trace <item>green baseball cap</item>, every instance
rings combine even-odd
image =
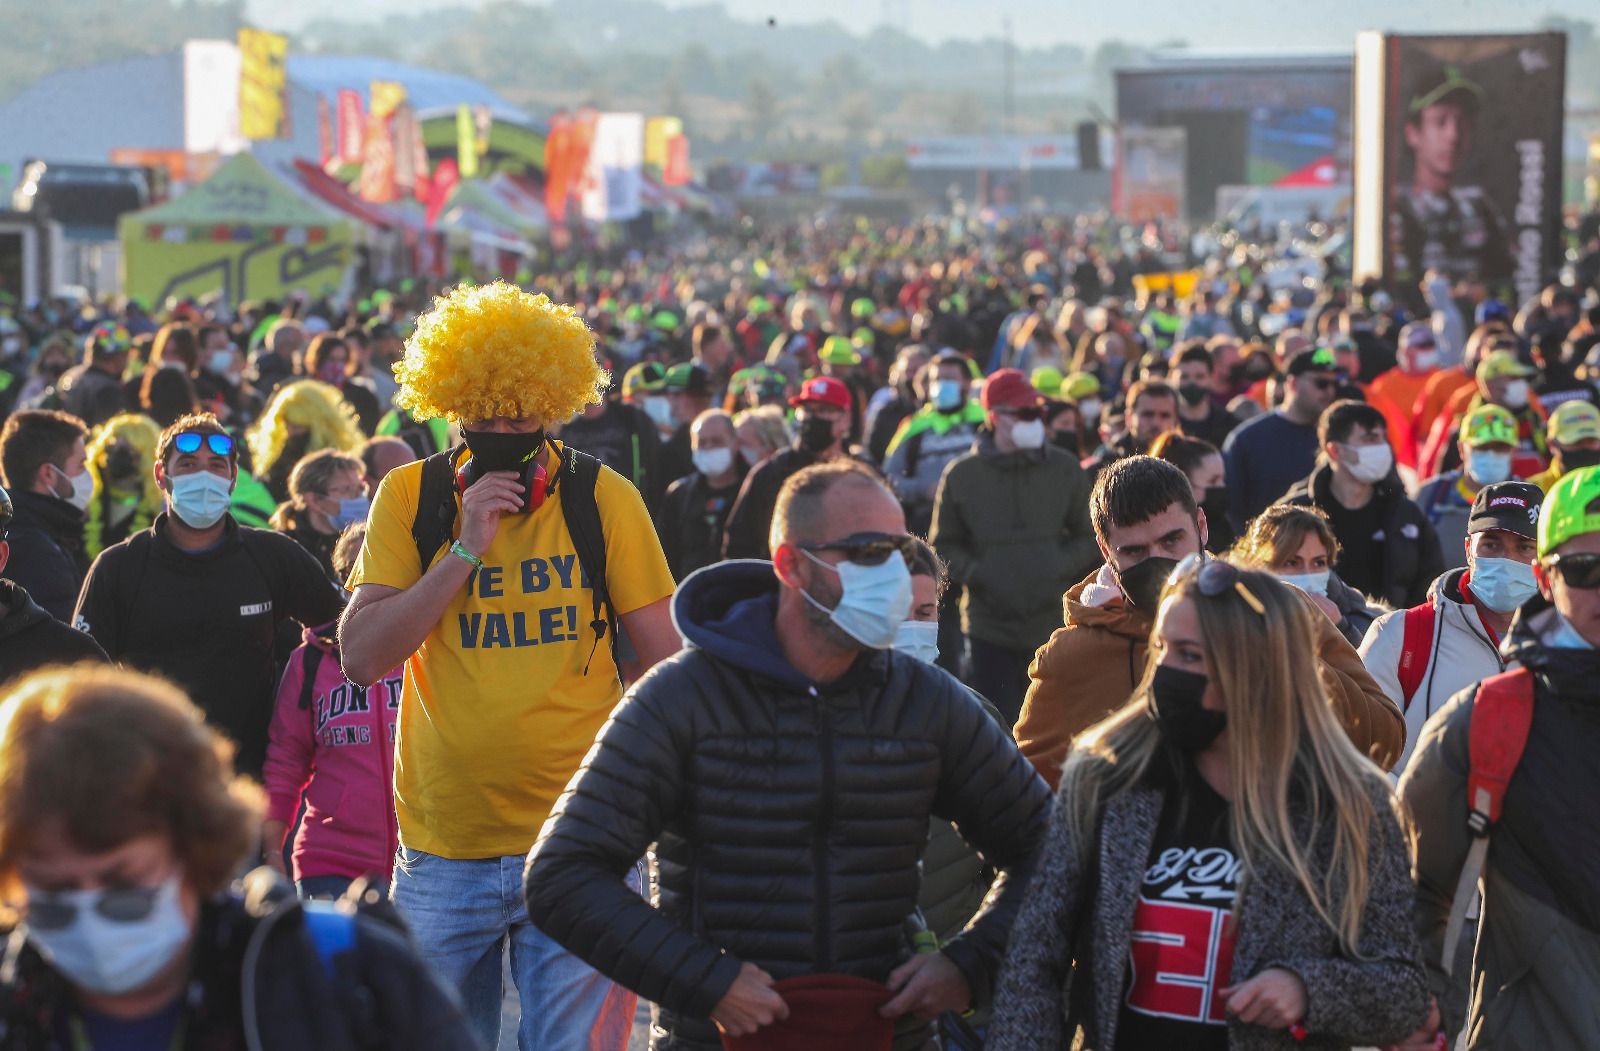
[[[854,300],[850,306],[852,318],[859,319],[871,318],[876,311],[876,305],[872,299],[865,297],[861,297]]]
[[[862,359],[854,344],[848,338],[838,335],[827,338],[818,354],[819,362],[837,366],[853,366],[861,364]]]
[[[1101,392],[1101,384],[1096,376],[1088,372],[1074,372],[1063,379],[1060,396],[1068,401],[1077,402],[1097,397]]]
[[[658,363],[652,361],[635,364],[624,373],[622,384],[622,393],[624,397],[629,397],[637,393],[652,393],[664,390],[666,379],[665,369]]]
[[[681,324],[681,320],[677,314],[669,310],[660,310],[654,316],[651,321],[652,326],[660,330],[669,332],[677,330]]]
[[[1424,85],[1433,85],[1412,98],[1409,105],[1409,114],[1416,115],[1429,106],[1439,103],[1449,96],[1459,93],[1468,104],[1475,107],[1485,99],[1484,89],[1464,76],[1458,66],[1448,63],[1443,68],[1438,79],[1425,81]]]
[[[753,316],[759,316],[772,312],[772,303],[765,296],[754,296],[749,301],[747,308],[747,312]]]
[[[1505,444],[1515,447],[1519,442],[1518,427],[1515,419],[1505,408],[1493,405],[1484,405],[1468,414],[1462,421],[1459,432],[1459,439],[1469,447],[1477,447],[1492,444]]]
[[[1030,376],[1030,381],[1036,390],[1047,397],[1054,398],[1060,397],[1062,385],[1064,378],[1060,369],[1053,366],[1042,366],[1033,370]]]
[[[1577,536],[1600,531],[1600,467],[1587,467],[1568,472],[1554,484],[1546,496],[1540,516],[1538,530],[1538,555],[1543,558],[1567,541]]]

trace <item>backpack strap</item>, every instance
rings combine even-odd
[[[1455,952],[1485,864],[1490,832],[1500,816],[1505,793],[1527,744],[1534,708],[1534,685],[1532,672],[1524,668],[1516,668],[1484,680],[1476,695],[1469,725],[1469,767],[1467,783],[1468,824],[1473,840],[1456,886],[1444,942],[1442,965],[1447,974],[1452,972]]]
[[[595,641],[583,672],[587,674],[595,652],[608,633],[614,665],[620,681],[621,671],[618,661],[618,618],[607,587],[607,558],[604,532],[596,497],[596,486],[601,464],[595,457],[567,445],[563,447],[560,486],[562,512],[583,574],[590,581],[592,600],[592,617],[590,625],[595,634]]]
[[[419,572],[425,574],[438,551],[450,540],[456,515],[455,492],[455,462],[465,448],[464,444],[432,454],[423,460],[416,513],[412,527],[412,533],[419,557]]]
[[[1407,710],[1426,673],[1434,641],[1434,624],[1436,611],[1431,598],[1429,601],[1406,610],[1403,615],[1402,649],[1397,672],[1403,697],[1402,710]]]
[[[303,679],[298,701],[298,706],[301,711],[309,710],[315,695],[316,677],[325,654],[319,645],[307,645],[302,658],[302,671]]]

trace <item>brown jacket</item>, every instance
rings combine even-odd
[[[1144,671],[1147,642],[1154,619],[1123,603],[1091,608],[1078,601],[1094,575],[1072,587],[1064,596],[1065,623],[1037,653],[1030,669],[1031,681],[1014,734],[1020,749],[1052,788],[1057,786],[1061,768],[1075,736],[1112,713],[1128,700]],[[1367,672],[1356,651],[1321,610],[1313,608],[1318,652],[1324,683],[1338,715],[1356,747],[1386,771],[1405,749],[1404,717]]]

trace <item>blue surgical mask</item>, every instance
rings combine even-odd
[[[95,994],[117,996],[144,987],[170,965],[191,937],[192,927],[179,902],[180,877],[175,874],[157,888],[148,914],[135,919],[110,919],[98,910],[105,890],[46,892],[28,887],[29,901],[48,900],[75,908],[75,915],[63,926],[43,929],[24,923],[25,934],[57,972],[76,987]]]
[[[940,379],[933,382],[930,387],[930,400],[934,407],[941,412],[952,412],[960,408],[963,401],[962,389],[959,382],[946,379]]]
[[[840,577],[843,592],[837,605],[831,611],[805,591],[800,592],[812,606],[827,613],[835,626],[866,648],[883,650],[893,647],[900,627],[910,613],[913,598],[910,573],[903,558],[896,554],[877,565],[863,565],[848,561],[833,565],[802,549],[803,553],[815,563],[835,573]]]
[[[1467,471],[1473,480],[1482,486],[1491,485],[1508,480],[1511,476],[1512,455],[1508,452],[1499,452],[1473,449],[1468,451]]]
[[[208,471],[198,471],[193,473],[170,478],[171,488],[169,500],[172,512],[189,527],[199,530],[207,529],[216,524],[227,511],[231,500],[232,481]]]
[[[1569,621],[1557,613],[1555,625],[1541,636],[1541,641],[1545,647],[1555,649],[1592,650],[1596,648],[1583,637]]]
[[[1325,569],[1321,571],[1296,574],[1279,574],[1279,579],[1313,595],[1327,596],[1331,571]]]
[[[1537,593],[1537,586],[1531,565],[1505,558],[1477,557],[1472,561],[1469,586],[1473,595],[1494,611],[1504,614],[1512,613]]]
[[[932,664],[936,662],[940,653],[938,640],[939,632],[939,625],[937,621],[925,621],[907,620],[902,623],[897,630],[893,648],[926,663]]]
[[[363,495],[358,497],[339,499],[339,509],[330,519],[333,528],[341,533],[350,525],[365,522],[370,508],[370,499]]]

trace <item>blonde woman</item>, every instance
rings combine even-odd
[[[992,1051],[1067,1048],[1076,1034],[1097,1051],[1121,1048],[1287,1049],[1306,1039],[1327,1048],[1391,1044],[1414,1032],[1428,1012],[1428,987],[1410,922],[1414,894],[1406,849],[1385,777],[1348,743],[1311,661],[1313,612],[1274,576],[1192,556],[1176,569],[1163,594],[1143,679],[1126,706],[1081,737],[1066,764],[1046,844],[1012,933],[987,1046]]]
[[[768,459],[775,453],[792,445],[793,436],[782,410],[775,406],[764,406],[759,408],[743,410],[734,416],[734,425],[740,453],[749,468],[753,468]]]

